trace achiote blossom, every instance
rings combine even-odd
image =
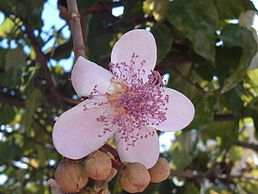
[[[163,87],[163,83],[162,78],[158,72],[153,70],[155,66],[157,57],[157,50],[155,40],[151,33],[145,30],[138,29],[130,31],[123,35],[116,43],[113,48],[111,55],[110,72],[85,58],[79,57],[73,69],[71,78],[73,86],[78,96],[83,97],[87,96],[89,98],[62,114],[55,124],[53,132],[53,139],[54,145],[58,152],[67,158],[76,159],[82,158],[95,151],[103,145],[114,135],[116,140],[117,151],[122,162],[137,162],[143,164],[146,168],[150,168],[157,162],[159,154],[159,141],[156,129],[163,131],[176,131],[184,128],[192,121],[194,114],[194,109],[193,105],[189,99],[178,91],[168,88]]]

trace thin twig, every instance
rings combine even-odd
[[[13,105],[17,107],[25,107],[25,104],[23,100],[19,98],[10,96],[6,96],[1,94],[0,97],[0,102],[5,103],[3,104],[8,104]]]
[[[217,114],[215,115],[214,116],[213,120],[216,121],[231,121],[236,119],[233,114],[220,114],[222,115]]]
[[[71,30],[73,41],[73,48],[75,55],[75,59],[76,59],[80,56],[85,57],[85,47],[82,34],[82,30],[80,20],[80,16],[77,5],[77,1],[75,0],[67,0],[67,4],[69,17],[69,22]]]
[[[249,143],[238,141],[234,143],[236,144],[235,145],[247,148],[251,149],[257,152],[258,152],[258,145],[257,144]]]
[[[123,165],[123,164],[115,159],[112,159],[111,157],[112,167],[115,168],[117,170],[119,170]],[[102,146],[99,150],[103,152],[104,153],[108,153],[109,151],[103,147]]]
[[[117,159],[119,162],[120,160],[117,150],[115,148],[108,144],[106,144],[102,146],[104,148],[114,156],[116,160]]]

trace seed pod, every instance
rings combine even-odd
[[[170,169],[168,161],[164,158],[159,158],[156,164],[150,169],[149,168],[149,172],[151,177],[151,182],[154,183],[158,183],[164,181],[166,179],[167,179],[170,174]]]
[[[111,159],[104,153],[98,150],[99,151],[97,151],[91,155],[89,157],[85,162],[85,167],[87,175],[91,178],[95,180],[103,180],[107,178],[110,174],[112,167]]]
[[[146,169],[144,165],[137,163],[130,163],[126,164],[122,172],[122,174],[120,180],[120,184],[122,188],[126,191],[130,193],[143,192],[145,188],[149,185],[150,181],[150,176],[148,170]]]
[[[88,181],[88,177],[84,169],[83,171],[83,166],[82,166],[74,161],[68,159],[64,159],[59,163],[58,167],[55,172],[55,179],[58,185],[63,192],[69,193],[73,193],[78,192],[86,185]]]

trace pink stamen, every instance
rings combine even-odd
[[[168,95],[164,95],[164,90],[160,87],[163,86],[163,81],[161,75],[156,71],[152,71],[150,75],[148,75],[148,81],[145,83],[141,77],[146,73],[142,68],[146,62],[145,60],[137,64],[137,59],[139,56],[134,53],[133,54],[129,65],[124,62],[114,64],[110,63],[110,69],[114,76],[110,81],[114,89],[110,92],[102,94],[98,90],[96,85],[92,92],[88,98],[94,100],[90,103],[95,108],[99,107],[104,108],[102,115],[95,119],[99,122],[103,122],[106,126],[103,131],[99,136],[105,135],[106,133],[112,131],[115,127],[120,135],[120,140],[124,141],[127,145],[127,149],[135,144],[135,142],[139,140],[155,134],[155,131],[147,128],[146,126],[154,125],[158,126],[162,122],[166,120],[166,111],[167,109],[166,104],[168,103],[169,99]],[[89,104],[86,104],[85,110],[90,108]]]

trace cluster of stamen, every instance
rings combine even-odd
[[[111,71],[114,75],[110,81],[112,90],[102,95],[97,89],[96,85],[89,97],[92,102],[93,107],[99,107],[103,108],[103,113],[97,119],[97,121],[105,123],[105,127],[101,136],[113,130],[117,130],[120,135],[120,139],[126,142],[127,149],[131,146],[133,146],[136,141],[143,138],[154,135],[155,131],[145,126],[157,126],[162,122],[166,120],[166,113],[168,100],[168,96],[163,94],[164,92],[161,86],[163,86],[163,81],[161,75],[156,71],[152,71],[150,75],[148,75],[148,80],[146,81],[142,78],[145,72],[142,68],[147,61],[143,61],[138,64],[136,61],[139,56],[133,53],[129,64],[123,62],[115,64],[110,64]],[[91,107],[89,103],[85,105],[85,109],[89,109]]]

